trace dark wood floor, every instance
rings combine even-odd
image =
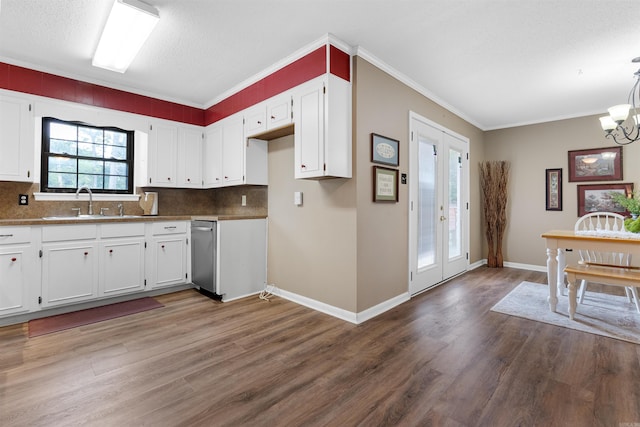
[[[490,269],[482,267],[455,279],[361,325],[356,326],[278,298],[268,302],[253,298],[225,304],[210,300],[191,290],[158,297],[166,307],[28,340],[25,324],[0,328],[0,426],[179,426],[415,426],[640,426],[640,346],[488,311],[493,305],[523,280],[545,283],[544,274],[516,269]]]

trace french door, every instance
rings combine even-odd
[[[428,289],[449,278],[466,271],[468,263],[468,140],[414,113],[410,113],[410,185],[409,228],[410,259],[409,290],[412,295]]]

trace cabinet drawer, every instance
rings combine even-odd
[[[84,225],[70,225],[48,226],[43,227],[42,234],[42,238],[43,242],[54,241],[67,241],[76,240],[95,239],[97,236],[97,224],[86,224]]]
[[[104,238],[126,237],[133,236],[140,236],[144,235],[145,231],[145,226],[143,222],[134,222],[130,223],[105,224],[101,225],[101,237]]]
[[[31,239],[31,227],[0,227],[0,245],[22,243],[29,243]]]
[[[183,221],[181,222],[156,222],[152,224],[152,235],[160,235],[173,234],[186,233],[187,227],[187,223]]]

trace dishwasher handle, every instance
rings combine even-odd
[[[212,231],[213,229],[213,227],[203,227],[200,226],[196,227],[192,227],[192,230],[199,231]]]

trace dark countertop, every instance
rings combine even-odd
[[[192,216],[188,215],[172,216],[163,216],[127,216],[123,217],[113,216],[107,216],[103,218],[78,219],[73,217],[50,219],[36,218],[14,219],[0,219],[0,226],[17,226],[67,224],[104,223],[141,222],[176,221],[206,220],[215,221],[254,219],[263,219],[267,216],[245,215],[198,215]]]

